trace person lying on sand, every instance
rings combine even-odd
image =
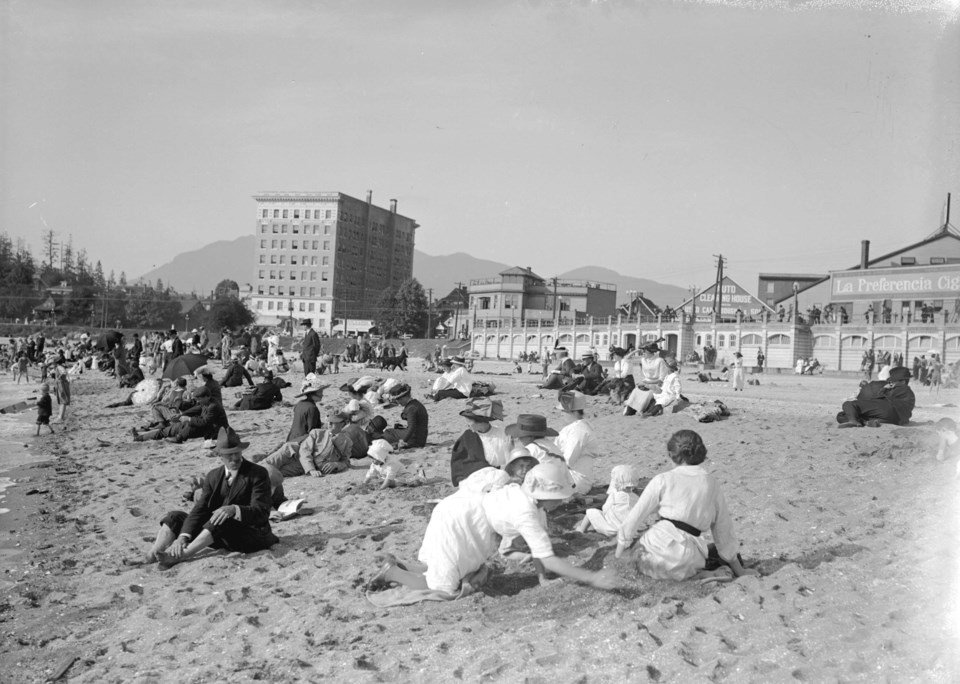
[[[905,425],[910,421],[915,404],[915,395],[908,385],[911,374],[906,367],[896,367],[891,370],[887,381],[872,381],[862,384],[856,399],[843,402],[842,411],[836,416],[840,428],[867,427],[877,427],[884,422],[896,425]]]
[[[700,466],[706,458],[707,450],[700,436],[692,430],[680,430],[672,435],[667,444],[668,454],[676,466],[670,471],[656,475],[644,489],[639,499],[618,530],[616,555],[618,559],[632,545],[640,525],[654,512],[661,518],[640,537],[635,557],[639,570],[652,578],[681,580],[696,576],[705,570],[710,548],[702,536],[703,529],[711,531],[720,559],[728,565],[735,576],[760,574],[755,570],[743,568],[737,553],[738,543],[733,532],[733,524],[723,494],[715,477]]]
[[[574,486],[565,464],[558,460],[549,464],[538,464],[527,473],[522,484],[511,484],[478,496],[453,495],[444,499],[433,509],[418,556],[420,563],[402,566],[391,558],[370,585],[381,586],[395,583],[414,589],[442,592],[452,598],[462,595],[461,581],[476,574],[498,550],[501,538],[521,536],[530,548],[531,555],[540,562],[545,570],[605,590],[615,589],[618,583],[612,572],[605,570],[595,572],[573,566],[569,562],[554,555],[552,545],[539,513],[554,508],[573,494]]]
[[[272,533],[269,520],[271,505],[271,484],[267,470],[242,458],[242,452],[247,446],[231,428],[221,428],[218,434],[215,452],[221,459],[222,465],[210,470],[203,481],[203,492],[189,514],[182,511],[173,511],[164,516],[157,538],[144,560],[148,562],[158,561],[165,568],[188,559],[208,547],[249,553],[269,548],[280,540]]]
[[[135,428],[130,429],[134,441],[139,442],[153,440],[166,439],[171,442],[178,443],[197,438],[214,439],[221,428],[229,427],[226,414],[221,406],[214,402],[208,388],[204,386],[197,389],[194,393],[195,406],[182,413],[177,421],[165,427],[140,432]]]
[[[306,475],[317,477],[343,472],[349,468],[350,456],[352,449],[352,442],[349,436],[343,432],[336,434],[333,430],[318,428],[310,431],[301,442],[287,442],[272,454],[253,458],[257,462],[271,465],[277,468],[285,478]]]
[[[250,410],[257,411],[269,409],[276,403],[283,402],[283,397],[280,388],[274,380],[274,376],[271,370],[264,370],[262,381],[253,388],[250,392],[243,395],[240,400],[235,404],[234,408],[241,410]]]

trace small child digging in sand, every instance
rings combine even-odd
[[[606,500],[601,509],[587,509],[584,517],[575,529],[579,532],[584,533],[592,526],[596,531],[607,536],[616,535],[620,526],[638,500],[638,496],[635,492],[638,484],[638,475],[634,466],[624,465],[619,465],[612,468]]]
[[[420,486],[426,478],[423,469],[419,467],[416,476],[410,476],[406,471],[405,467],[394,452],[393,447],[386,439],[376,439],[369,448],[367,454],[373,461],[364,479],[365,485],[378,478],[383,479],[379,489],[385,489],[397,486]]]

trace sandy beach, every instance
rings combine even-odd
[[[464,430],[461,401],[428,402],[431,446],[403,456],[424,465],[426,486],[369,492],[360,488],[368,460],[337,476],[287,479],[286,495],[308,499],[301,516],[273,526],[282,543],[251,556],[213,551],[169,570],[123,564],[147,550],[163,513],[181,506],[185,480],[218,464],[200,444],[132,443],[128,429],[144,422],[144,408],[104,409],[126,393],[94,371],[73,384],[73,408],[64,433],[34,439],[32,422],[23,423],[23,437],[3,442],[3,453],[27,442],[51,459],[45,466],[16,470],[0,520],[6,550],[0,606],[0,682],[40,682],[56,674],[75,682],[413,681],[594,682],[792,681],[951,682],[960,677],[960,480],[954,479],[956,461],[936,462],[929,423],[943,416],[958,417],[959,391],[918,388],[913,426],[838,431],[834,417],[842,401],[857,390],[857,377],[762,375],[741,394],[720,383],[697,384],[684,372],[684,394],[694,401],[722,399],[733,415],[719,423],[698,424],[688,410],[651,419],[625,418],[603,398],[591,398],[587,416],[606,448],[597,468],[604,479],[615,464],[635,463],[647,479],[671,466],[664,445],[675,429],[698,430],[710,449],[706,465],[722,481],[746,563],[763,574],[723,584],[661,581],[640,576],[629,561],[613,559],[614,542],[595,533],[574,533],[583,509],[569,503],[549,517],[555,553],[587,568],[614,567],[626,588],[610,594],[568,581],[541,589],[530,566],[501,563],[483,591],[460,601],[381,609],[367,602],[363,588],[377,569],[377,552],[415,559],[433,501],[453,492],[449,479],[450,444]],[[555,394],[536,389],[537,376],[504,374],[507,364],[477,363],[497,387],[509,423],[520,413],[543,413],[556,423]],[[246,454],[264,453],[280,443],[290,424],[289,406],[261,412],[228,412],[232,426],[252,445]],[[400,374],[422,398],[435,375],[412,371]],[[325,408],[342,406],[342,393],[327,391]],[[396,407],[383,412],[390,424],[400,416]]]

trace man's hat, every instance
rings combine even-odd
[[[584,359],[588,358],[593,359],[597,358],[596,357],[596,353],[595,352],[591,350],[587,350],[581,354],[581,358]]]
[[[388,393],[391,398],[396,399],[401,397],[410,395],[411,391],[410,385],[406,383],[398,383],[389,389]]]
[[[651,342],[639,348],[642,350],[651,353],[657,353],[661,350],[657,342]]]
[[[302,319],[300,324],[301,326],[305,326],[307,327],[312,326],[312,319],[308,318],[303,318],[305,319]]]
[[[557,431],[551,428],[547,427],[547,422],[545,416],[534,414],[520,414],[517,419],[517,422],[506,427],[504,432],[509,436],[514,438],[525,437],[537,437],[554,436],[559,435]]]
[[[238,453],[249,447],[249,442],[243,442],[232,428],[226,427],[221,427],[219,431],[214,450],[214,452],[220,455]]]
[[[909,369],[905,367],[896,367],[890,370],[889,379],[891,381],[909,380],[911,377],[911,373]]]
[[[460,415],[475,420],[489,422],[495,420],[501,420],[503,416],[503,409],[502,402],[496,399],[482,398],[475,398],[468,401],[466,409],[460,412]]]
[[[558,397],[559,403],[556,408],[565,412],[582,411],[586,409],[586,396],[580,391],[573,390],[571,391],[563,391],[559,392]]]
[[[193,393],[195,399],[205,398],[209,398],[212,396],[209,388],[203,386],[196,389]]]

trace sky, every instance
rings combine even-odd
[[[38,257],[45,226],[130,280],[186,251],[254,232],[255,194],[261,191],[338,191],[363,199],[368,189],[381,207],[397,198],[399,213],[418,220],[416,248],[432,256],[464,251],[476,257],[528,266],[546,277],[590,264],[683,287],[712,283],[718,254],[726,258],[725,273],[755,292],[758,272],[819,273],[856,264],[863,238],[876,256],[924,238],[943,224],[947,192],[954,194],[951,224],[960,225],[960,0],[761,2],[494,0],[471,3],[375,0],[306,1],[0,0],[0,231],[27,242]]]

